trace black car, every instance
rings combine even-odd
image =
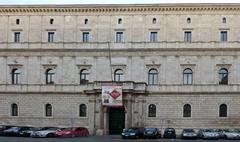
[[[161,138],[161,131],[160,131],[156,128],[145,128],[144,131],[144,138]]]
[[[32,127],[26,130],[23,130],[19,132],[19,136],[26,137],[30,137],[30,136],[33,132],[42,130],[44,128],[38,127]]]
[[[181,139],[197,139],[197,133],[192,129],[183,129],[181,137],[183,138]]]
[[[125,129],[124,129],[121,135],[122,135],[122,138],[126,139],[127,138],[131,138],[135,139],[143,137],[144,129],[143,127],[131,127],[133,128]]]
[[[176,138],[176,132],[174,128],[165,128],[164,132],[164,136],[162,137],[167,138]]]
[[[12,127],[9,129],[3,131],[3,135],[6,136],[20,136],[20,132],[26,130],[28,130],[33,127],[23,126],[24,127],[19,126],[15,126],[17,127]]]
[[[14,126],[6,125],[0,125],[0,135],[3,135],[3,131],[11,128],[11,127],[15,127]]]

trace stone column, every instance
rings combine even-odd
[[[95,99],[95,95],[91,95],[89,100],[88,111],[88,121],[89,125],[88,123],[89,127],[90,133],[91,134],[95,135],[96,132],[95,127],[95,103],[96,103]]]
[[[109,126],[108,128],[109,124],[107,123],[109,123],[108,119],[109,121],[108,114],[108,107],[103,107],[103,123],[104,125],[103,132],[106,136],[109,132]]]

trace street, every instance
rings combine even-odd
[[[13,137],[0,137],[0,142],[134,142],[152,142],[150,141],[157,142],[155,141],[164,142],[173,142],[171,141],[178,142],[204,142],[208,141],[215,142],[215,141],[220,142],[234,142],[238,141],[240,142],[240,140],[200,140],[202,139],[195,140],[191,140],[173,139],[147,139],[129,140],[120,139],[122,138],[119,136],[92,136],[90,137],[72,138],[31,138]]]

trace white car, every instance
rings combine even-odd
[[[32,133],[31,132],[31,137],[41,137],[45,138],[54,137],[56,136],[56,132],[62,128],[52,127],[51,127],[45,130],[36,131]]]
[[[226,132],[224,134],[224,138],[227,139],[240,139],[240,133],[236,132],[238,131],[230,130],[232,131]]]

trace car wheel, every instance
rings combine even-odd
[[[73,133],[71,136],[72,138],[76,137]]]
[[[137,134],[136,139],[139,139],[139,136]]]
[[[54,137],[54,134],[50,133],[51,134],[47,134],[47,136],[45,137],[50,138]]]

